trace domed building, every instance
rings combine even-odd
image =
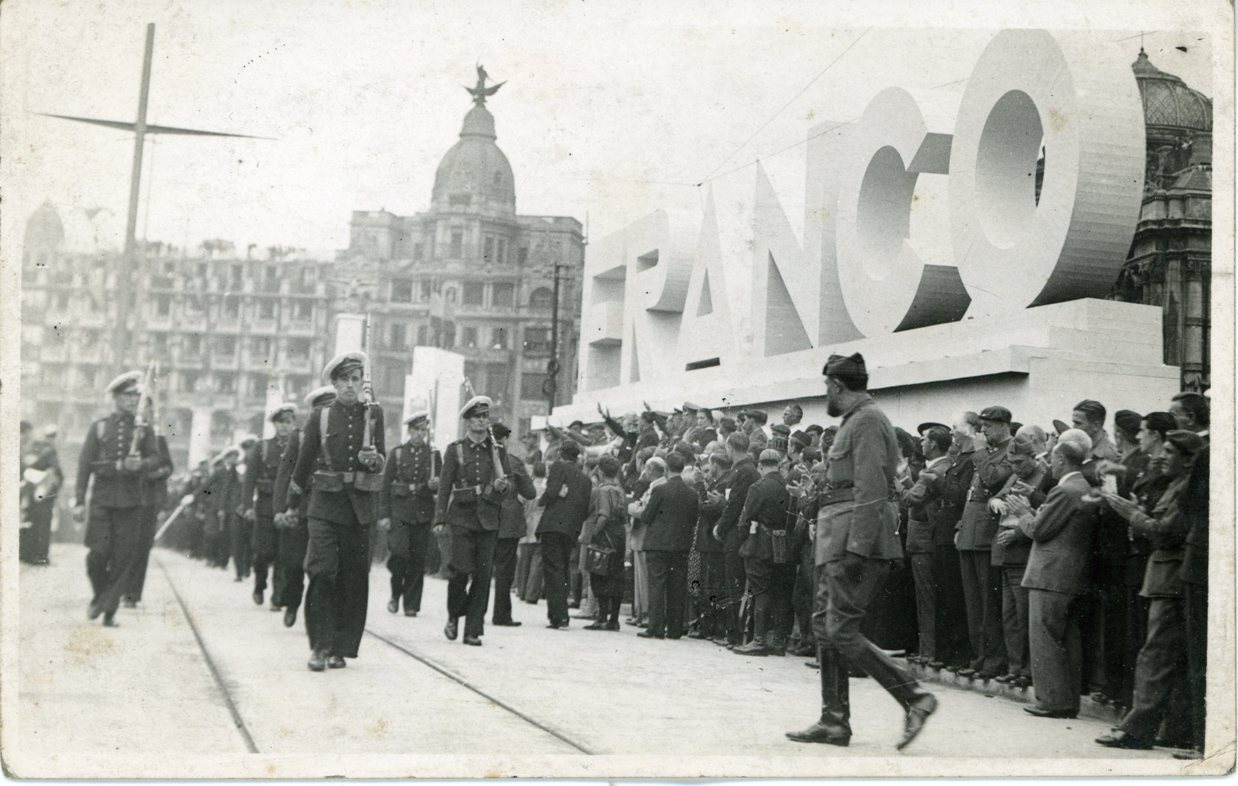
[[[1183,389],[1204,390],[1210,386],[1211,194],[1212,101],[1175,75],[1157,69],[1142,48],[1132,66],[1144,105],[1147,145],[1144,201],[1128,257],[1113,290],[1113,299],[1162,306],[1164,363],[1180,367]]]
[[[560,403],[571,399],[575,386],[585,240],[581,223],[573,217],[517,215],[515,177],[510,161],[497,144],[496,121],[485,102],[499,87],[485,85],[484,71],[479,69],[479,82],[456,142],[444,154],[436,170],[429,211],[402,217],[386,211],[354,211],[350,226],[350,244],[338,267],[354,280],[352,309],[371,315],[373,335],[370,345],[376,394],[388,412],[400,412],[413,346],[433,346],[461,353],[465,358],[465,374],[477,391],[493,397],[499,417],[524,434],[532,416],[546,414],[552,393]],[[553,383],[548,382],[548,367],[553,359],[562,366]],[[400,439],[398,418],[389,418],[393,437]],[[558,312],[554,310],[555,273],[559,276]],[[557,347],[552,327],[557,316]]]

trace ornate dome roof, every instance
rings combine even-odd
[[[1164,126],[1208,132],[1212,131],[1212,101],[1205,95],[1189,87],[1178,76],[1161,71],[1151,63],[1142,47],[1137,58],[1132,65],[1142,97],[1146,124],[1150,126]]]
[[[438,210],[485,208],[515,214],[515,196],[513,172],[508,159],[496,144],[494,116],[480,103],[476,103],[465,117],[459,141],[445,154],[437,169],[432,196],[432,208]]]
[[[58,212],[50,201],[45,201],[31,216],[27,223],[24,235],[24,247],[28,250],[39,249],[44,250],[60,248],[64,244],[65,234],[63,224]]]

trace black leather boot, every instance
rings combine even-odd
[[[820,678],[822,701],[821,719],[805,730],[785,733],[792,741],[822,743],[845,747],[849,745],[851,730],[849,726],[849,678],[846,664],[836,651],[818,645],[817,653],[820,666]]]
[[[908,669],[902,667],[869,641],[867,647],[857,656],[856,663],[896,699],[906,712],[904,734],[897,747],[901,750],[913,741],[922,730],[928,718],[937,708],[937,699],[922,688]]]

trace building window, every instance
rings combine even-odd
[[[507,251],[508,247],[506,238],[500,238],[497,240],[496,255],[498,264],[505,264],[508,262]]]
[[[274,319],[276,315],[276,302],[272,299],[262,299],[259,304],[259,318],[269,320]]]
[[[310,349],[310,340],[302,338],[291,339],[288,344],[288,354],[290,359],[299,360],[304,360],[308,358]]]
[[[265,397],[268,383],[268,377],[264,374],[250,374],[248,377],[248,395],[251,397]]]
[[[265,362],[269,361],[271,350],[271,340],[268,338],[254,338],[252,346],[252,360],[257,361]]]
[[[192,334],[186,337],[186,347],[185,345],[186,354],[191,355],[197,355],[201,353],[201,337],[196,334]]]
[[[509,283],[495,283],[492,289],[492,305],[495,307],[512,307],[514,304],[514,285]]]
[[[226,295],[223,300],[223,308],[224,316],[228,318],[235,319],[239,317],[239,298],[235,295]]]
[[[551,344],[550,329],[545,327],[526,327],[524,331],[524,339],[523,346],[525,350],[534,351],[542,351],[549,350]]]
[[[416,345],[420,346],[424,346],[428,344],[428,326],[424,324],[418,326],[416,336],[417,336]]]
[[[236,338],[227,336],[218,338],[216,344],[216,350],[218,355],[226,357],[234,354],[236,347]]]
[[[216,392],[223,394],[231,394],[235,393],[235,375],[230,373],[221,373],[217,375]]]
[[[158,333],[153,335],[153,352],[159,357],[163,357],[167,355],[168,346],[167,335],[162,333]]]
[[[463,231],[459,230],[453,230],[450,235],[450,249],[449,253],[452,258],[459,258],[463,256]]]
[[[527,246],[521,246],[518,250],[518,264],[522,265],[526,264],[528,257],[528,250]]]
[[[467,194],[455,194],[450,196],[449,201],[449,205],[452,207],[468,207],[471,203],[471,195]]]
[[[484,242],[483,261],[488,263],[494,261],[494,255],[495,247],[494,238],[490,236],[486,236]]]
[[[510,376],[509,367],[505,364],[490,364],[486,366],[487,376],[487,390],[491,391],[491,396],[499,396],[506,397],[509,391],[510,383]]]
[[[508,334],[506,328],[494,328],[492,332],[492,338],[491,349],[507,349],[508,345]]]
[[[192,392],[196,389],[198,381],[198,373],[191,371],[182,371],[180,374],[180,388],[182,392]]]
[[[232,264],[230,270],[231,273],[228,287],[230,290],[238,292],[242,290],[243,286],[242,280],[243,268],[241,264]]]
[[[168,295],[161,295],[156,297],[156,312],[158,316],[165,317],[170,315],[171,299]]]
[[[478,331],[477,327],[472,326],[462,327],[461,334],[461,345],[467,348],[476,348],[477,345]]]
[[[228,412],[222,411],[216,411],[212,413],[211,424],[211,433],[214,438],[230,438],[232,433],[233,423],[231,416]]]
[[[462,304],[466,306],[480,306],[483,304],[484,290],[484,284],[481,282],[466,282],[463,284],[462,299]]]
[[[389,326],[388,348],[400,350],[406,347],[407,329],[405,324],[401,322],[392,322]]]
[[[545,398],[542,388],[543,383],[546,378],[545,374],[525,372],[521,378],[521,398],[527,400],[539,400]]]
[[[428,301],[432,294],[433,288],[432,281],[428,279],[420,281],[420,300],[424,302]]]
[[[540,309],[548,310],[552,307],[553,297],[553,291],[548,288],[542,287],[533,291],[530,297],[529,305],[531,309],[539,310]]]
[[[414,261],[421,261],[423,257],[423,246],[420,242],[414,245],[413,252],[413,257]]]
[[[397,278],[392,280],[391,287],[391,302],[409,303],[413,302],[413,283],[411,279],[403,278]]]
[[[295,319],[300,322],[313,322],[313,303],[303,301],[297,303],[295,314]]]
[[[269,293],[279,293],[280,285],[277,267],[274,265],[267,265],[265,268],[265,279],[263,285],[263,291]]]

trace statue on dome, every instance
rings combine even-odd
[[[474,102],[478,105],[484,105],[486,98],[496,93],[505,82],[496,83],[490,87],[486,87],[485,83],[489,78],[487,73],[482,65],[478,64],[476,68],[478,79],[476,86],[471,88],[466,86],[465,88],[473,97]]]

